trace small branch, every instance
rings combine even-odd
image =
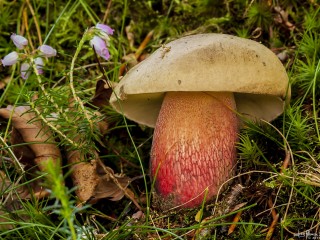
[[[39,42],[40,45],[42,45],[42,40],[40,28],[36,17],[35,14],[34,9],[33,9],[31,4],[30,4],[29,0],[26,0],[28,6],[31,13],[33,17],[34,21],[37,31]]]
[[[277,213],[275,209],[274,208],[272,200],[272,197],[270,196],[267,202],[268,206],[271,210],[271,215],[272,213],[273,220],[276,219],[278,214]]]
[[[28,35],[29,43],[31,47],[32,50],[34,50],[34,48],[30,34],[29,30],[28,21],[27,10],[25,7],[23,10],[23,22],[26,29],[27,35]]]
[[[280,170],[280,174],[283,173],[284,170],[286,170],[290,162],[290,155],[289,151],[286,151],[286,155],[281,168]]]
[[[234,232],[234,231],[236,227],[238,222],[239,222],[242,212],[243,211],[239,211],[234,218],[231,225],[230,226],[228,230],[227,236],[228,235],[229,235]]]
[[[271,240],[273,234],[277,223],[279,218],[279,214],[277,214],[275,218],[275,220],[274,218],[270,226],[266,236],[266,240]]]
[[[112,3],[112,0],[109,0],[105,13],[103,18],[102,22],[105,22],[108,17],[111,7]]]

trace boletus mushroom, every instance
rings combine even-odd
[[[155,183],[155,187],[159,202],[166,208],[175,206],[188,207],[197,207],[203,200],[205,195],[209,199],[216,195],[221,185],[233,175],[236,159],[236,144],[240,123],[239,116],[243,116],[251,119],[271,121],[282,113],[286,102],[290,97],[290,91],[287,74],[283,66],[274,53],[260,43],[250,40],[228,35],[211,33],[187,36],[171,42],[161,47],[145,60],[131,69],[121,80],[115,88],[110,100],[111,105],[119,112],[123,113],[126,117],[141,124],[155,128],[151,152],[150,174]]]

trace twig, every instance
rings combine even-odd
[[[35,14],[34,9],[33,9],[31,4],[30,4],[29,0],[26,0],[28,6],[31,13],[33,17],[34,21],[38,36],[40,46],[41,44],[42,46],[42,40],[40,28],[36,17]]]
[[[138,59],[141,55],[143,51],[146,47],[148,43],[149,43],[153,36],[153,32],[155,31],[151,30],[153,31],[150,31],[140,45],[136,51],[135,56],[136,59]]]
[[[234,218],[231,225],[230,226],[228,230],[228,235],[229,235],[234,232],[234,231],[236,227],[238,222],[239,222],[242,212],[243,211],[239,211]]]
[[[275,209],[274,208],[273,202],[272,201],[272,197],[270,196],[267,202],[268,206],[271,210],[271,215],[272,213],[273,220],[276,219],[277,215],[278,215]]]
[[[284,170],[286,170],[290,162],[290,154],[288,150],[286,153],[286,156],[284,160],[281,168],[280,173],[283,173]]]
[[[112,0],[109,0],[105,13],[103,18],[102,22],[105,22],[109,14],[111,8]]]
[[[28,21],[27,10],[25,7],[23,10],[23,22],[26,29],[27,35],[29,40],[29,44],[30,44],[32,50],[34,50],[34,48],[30,34],[29,29]]]
[[[290,145],[287,140],[285,136],[274,126],[268,122],[262,119],[261,120],[261,121],[272,127],[272,128],[278,132],[278,133],[282,138],[284,142],[285,146],[285,152],[287,157],[288,153],[290,157],[289,160],[291,160],[292,165],[294,166],[294,159],[292,151]],[[295,179],[294,175],[293,174],[291,188],[287,206],[285,212],[283,216],[283,221],[285,221],[287,215],[289,210],[290,202],[291,204],[294,189]]]
[[[271,239],[275,229],[277,223],[279,218],[279,214],[277,214],[275,218],[275,220],[274,218],[270,226],[266,236],[266,240],[270,240]]]

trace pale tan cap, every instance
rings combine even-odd
[[[263,45],[254,41],[229,35],[212,33],[187,36],[171,42],[161,47],[145,60],[131,69],[121,80],[115,88],[110,100],[111,105],[119,112],[124,114],[128,118],[141,124],[154,128],[165,92],[176,91],[229,92],[233,92],[236,100],[237,111],[241,114],[252,119],[263,119],[267,121],[271,121],[282,113],[286,102],[290,100],[290,88],[287,74],[281,62],[273,52]]]

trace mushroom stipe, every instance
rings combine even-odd
[[[210,199],[216,195],[221,185],[225,181],[231,176],[235,164],[236,156],[235,145],[237,140],[238,126],[238,120],[236,114],[236,104],[232,93],[180,92],[170,92],[165,95],[155,128],[151,153],[151,166],[150,166],[152,178],[156,179],[155,185],[158,196],[163,199],[159,202],[166,202],[165,207],[172,206],[194,207],[199,205],[203,201],[204,195],[204,190],[208,187],[207,198]]]

